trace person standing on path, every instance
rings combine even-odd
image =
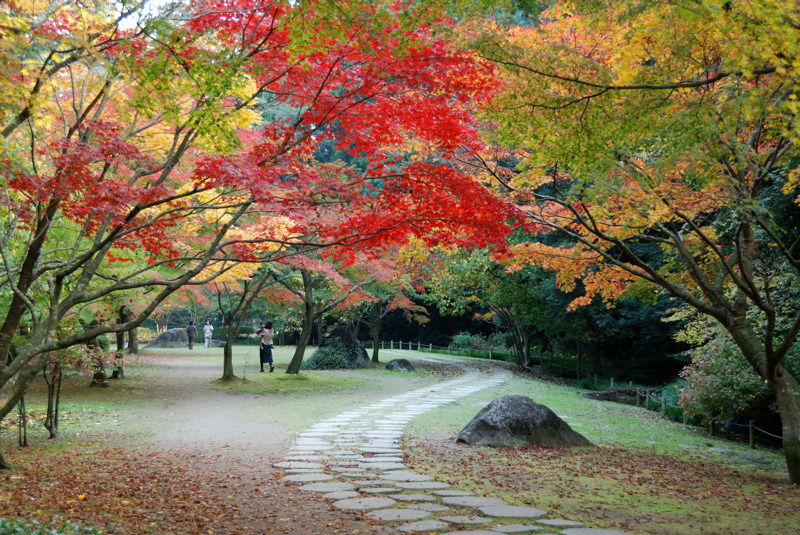
[[[211,347],[212,335],[214,328],[209,319],[203,327],[205,337],[204,342],[205,340],[205,347],[207,348]]]
[[[274,367],[272,354],[273,340],[274,334],[271,321],[261,322],[260,328],[256,330],[256,334],[260,341],[259,348],[260,361],[261,367],[260,372],[264,372],[264,366],[267,362],[269,365],[269,372],[274,372]]]
[[[197,334],[197,330],[193,320],[190,321],[186,329],[186,332],[188,340],[188,349],[193,349],[193,342],[196,335]]]

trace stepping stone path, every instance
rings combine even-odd
[[[581,522],[561,519],[546,519],[546,512],[533,507],[515,506],[498,499],[479,496],[453,488],[447,483],[436,481],[431,477],[408,470],[404,463],[404,453],[399,445],[405,426],[415,417],[474,393],[503,383],[511,374],[499,368],[489,373],[479,371],[467,363],[459,363],[467,373],[458,378],[385,399],[357,410],[348,411],[318,423],[299,435],[286,457],[275,465],[287,474],[283,479],[286,484],[299,485],[301,491],[318,494],[331,501],[336,509],[362,512],[374,520],[392,523],[398,533],[436,533],[442,535],[495,535],[512,533],[546,535],[629,535],[615,530],[586,528]]]

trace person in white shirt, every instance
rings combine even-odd
[[[214,328],[209,319],[206,323],[203,327],[204,332],[205,336],[205,348],[211,347],[212,335]]]

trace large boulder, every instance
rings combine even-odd
[[[373,365],[368,355],[366,350],[353,332],[346,326],[340,325],[333,329],[326,341],[328,343],[338,340],[347,350],[346,358],[353,364],[354,368],[372,368]]]
[[[415,367],[406,359],[393,359],[386,364],[386,369],[390,371],[406,371],[411,372],[416,371]]]
[[[188,347],[188,338],[184,328],[174,328],[166,331],[157,336],[155,339],[145,346],[145,348],[165,348]],[[198,339],[196,338],[194,343],[198,343]],[[199,344],[203,344],[201,340]]]
[[[462,443],[503,447],[535,446],[558,447],[587,446],[592,445],[586,438],[574,431],[550,409],[543,405],[535,403],[532,399],[519,395],[511,395],[494,400],[481,410],[457,435],[456,441]]]

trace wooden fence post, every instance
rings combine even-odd
[[[755,449],[755,431],[754,420],[750,420],[749,423],[749,444],[751,449]]]

